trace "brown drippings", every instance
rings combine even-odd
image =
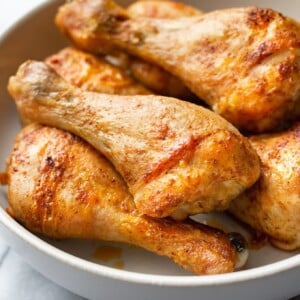
[[[8,174],[6,173],[0,173],[0,185],[7,185],[8,183]]]
[[[117,260],[113,265],[114,268],[120,269],[124,269],[124,262],[121,260]]]
[[[114,263],[116,265],[120,265],[120,263],[122,263],[121,259],[122,249],[118,247],[108,246],[100,246],[98,247],[97,247],[92,256],[93,256],[93,258],[106,262],[107,262],[118,259],[119,260]]]
[[[265,234],[260,232],[253,229],[249,229],[248,227],[249,234],[250,232],[249,245],[250,249],[254,249],[256,250],[260,249],[265,246],[268,242],[268,238]]]

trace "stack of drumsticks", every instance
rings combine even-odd
[[[300,126],[298,122],[300,113],[300,27],[298,23],[273,10],[254,7],[236,8],[205,13],[187,5],[168,1],[139,1],[124,9],[111,0],[73,0],[60,7],[56,16],[56,25],[71,41],[72,45],[47,58],[44,62],[28,61],[22,64],[16,74],[9,79],[8,89],[15,102],[24,127],[17,137],[1,181],[8,184],[9,213],[30,230],[55,238],[79,238],[109,240],[130,243],[169,257],[182,267],[197,274],[211,274],[231,272],[245,264],[247,253],[246,242],[237,233],[227,233],[192,220],[188,217],[200,213],[224,211],[268,236],[271,243],[280,249],[293,250],[300,247]]]

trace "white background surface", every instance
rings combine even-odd
[[[58,286],[42,276],[23,261],[21,257],[16,254],[6,245],[4,240],[0,237],[0,300],[81,300],[83,299]],[[40,0],[0,0],[0,35],[20,17],[40,3],[45,2]]]

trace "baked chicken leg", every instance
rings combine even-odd
[[[176,218],[183,218],[187,215],[226,209],[230,201],[259,178],[260,168],[258,157],[247,140],[228,122],[212,112],[199,106],[172,98],[151,95],[147,96],[123,96],[100,94],[84,91],[71,85],[65,81],[53,70],[42,62],[29,61],[21,65],[16,75],[10,78],[8,89],[16,103],[21,116],[32,121],[64,129],[82,137],[107,157],[113,164],[126,181],[139,211],[153,217],[163,217],[171,215]]]
[[[256,150],[260,157],[262,162],[262,175],[257,183],[232,202],[229,211],[239,219],[249,224],[254,228],[265,233],[270,236],[270,241],[276,246],[285,250],[293,250],[300,247],[300,122],[288,131],[280,133],[267,135],[254,136],[249,139],[251,143]]]
[[[131,57],[129,65],[130,72],[133,77],[134,78],[142,83],[146,87],[151,90],[156,94],[164,96],[174,97],[180,99],[196,103],[200,103],[200,100],[183,84],[181,80],[167,72],[163,69],[153,64],[137,58]]]
[[[103,59],[75,48],[67,47],[46,59],[46,63],[56,70],[57,73],[72,84],[86,90],[109,94],[130,95],[134,95],[151,94],[151,92],[138,83],[132,78],[119,68],[112,66]]]
[[[87,49],[97,49],[100,40],[103,44],[105,40],[126,51],[158,65],[180,78],[197,96],[209,104],[215,112],[220,114],[240,129],[255,132],[260,132],[273,129],[290,118],[295,119],[300,115],[300,99],[299,95],[300,87],[300,27],[298,23],[270,9],[263,9],[255,7],[239,8],[216,11],[199,16],[175,19],[161,19],[133,17],[111,0],[73,0],[60,8],[56,18],[57,25],[73,42]]]
[[[32,124],[22,130],[16,139],[12,153],[8,162],[8,183],[9,211],[11,215],[31,230],[55,238],[76,238],[109,240],[129,243],[140,246],[161,255],[167,256],[184,268],[198,274],[209,274],[229,272],[234,270],[235,262],[239,255],[225,234],[212,228],[191,221],[183,222],[177,222],[170,219],[154,219],[150,217],[140,216],[123,180],[116,172],[109,162],[88,144],[72,134],[53,128]]]
[[[85,90],[108,94],[127,95],[143,95],[157,93],[171,95],[177,95],[190,100],[194,98],[192,94],[182,83],[178,84],[179,80],[160,68],[135,58],[126,58],[128,61],[127,67],[131,69],[133,76],[129,76],[126,71],[121,68],[108,63],[105,59],[72,47],[67,47],[57,53],[50,56],[44,61],[66,80],[72,84]],[[136,81],[133,77],[140,77],[141,81],[154,90],[150,91]]]
[[[183,84],[181,80],[167,72],[165,70],[158,66],[136,57],[132,57],[129,65],[132,75],[144,85],[159,95],[169,96],[190,101],[194,100],[196,98],[188,88]],[[203,12],[195,8],[183,3],[174,2],[172,1],[150,0],[148,1],[137,1],[130,5],[127,9],[128,14],[134,17],[161,18],[168,19],[199,15],[203,14]]]
[[[149,0],[145,1],[137,1],[128,6],[126,10],[128,14],[134,17],[138,17],[138,16],[142,17],[153,18],[161,18],[168,19],[185,17],[192,16],[197,16],[203,14],[202,11],[192,6],[186,5],[188,4],[173,1],[165,0]]]
[[[127,55],[123,52],[122,52],[116,50],[111,53],[109,53],[105,56],[111,63],[116,64],[117,67],[125,67],[129,69],[131,74],[133,77],[155,93],[160,95],[173,97],[190,101],[199,101],[195,95],[184,85],[182,81],[160,67],[137,57]],[[137,16],[151,18],[177,18],[187,16],[199,15],[203,12],[185,4],[171,1],[152,0],[150,1],[136,1],[127,8],[127,12],[133,17]],[[104,44],[108,44],[107,40]]]

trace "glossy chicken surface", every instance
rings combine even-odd
[[[156,219],[139,215],[135,207],[132,197],[128,191],[125,183],[107,160],[88,144],[72,134],[53,128],[32,124],[21,131],[17,137],[10,157],[8,161],[8,185],[9,206],[8,210],[13,217],[31,230],[55,238],[72,238],[95,239],[124,242],[139,246],[161,255],[167,256],[184,268],[197,274],[213,274],[233,271],[237,254],[235,247],[230,243],[226,234],[212,228],[192,221],[178,222],[168,219]]]
[[[152,94],[146,88],[139,84],[122,70],[111,65],[101,58],[72,47],[67,47],[46,59],[46,63],[65,79],[72,84],[86,90],[109,94],[129,95]]]
[[[292,250],[300,248],[300,122],[293,127],[285,132],[267,135],[254,136],[250,138],[250,142],[260,156],[262,163],[262,175],[257,183],[240,196],[239,198],[233,201],[230,207],[230,212],[241,220],[249,224],[254,228],[267,234],[274,245],[285,250]]]
[[[196,96],[183,84],[181,80],[171,74],[160,67],[156,65],[131,55],[130,59],[127,57],[126,67],[128,67],[133,77],[151,90],[160,95],[173,97],[190,101],[196,101]],[[139,1],[135,2],[128,7],[127,11],[131,16],[136,17],[136,16],[152,18],[178,18],[182,17],[202,14],[201,11],[185,4],[169,1],[152,0],[150,1]],[[109,57],[115,57],[117,53],[112,53]],[[120,56],[124,56],[123,52]]]
[[[185,100],[189,101],[199,102],[199,100],[197,101],[197,97],[183,84],[181,80],[167,72],[163,69],[157,66],[156,65],[134,57],[132,57],[129,67],[133,77],[140,81],[143,85],[147,87],[159,95],[167,96]]]
[[[141,16],[139,17],[156,18],[161,18],[168,19],[185,17],[192,16],[196,16],[204,13],[200,10],[195,8],[184,3],[177,2],[165,0],[149,0],[145,1],[137,1],[128,6],[126,10],[129,15],[136,17]]]
[[[72,84],[86,90],[102,93],[122,95],[143,95],[156,93],[170,96],[173,95],[188,99],[194,99],[192,93],[176,78],[158,67],[140,60],[141,59],[127,58],[124,59],[130,60],[125,65],[131,69],[133,76],[128,75],[126,71],[121,68],[108,63],[105,59],[100,57],[72,47],[66,47],[57,53],[50,56],[45,61],[48,65],[55,69],[57,73]],[[132,77],[141,79],[139,81],[145,83],[152,91],[149,90]]]
[[[32,121],[64,129],[82,137],[107,157],[113,164],[125,180],[133,197],[139,211],[153,217],[163,217],[171,215],[175,218],[183,218],[187,215],[203,212],[223,210],[227,208],[231,200],[256,181],[260,173],[260,164],[257,156],[247,140],[228,122],[214,113],[199,106],[172,98],[151,95],[147,96],[122,96],[101,94],[83,91],[67,83],[53,70],[42,62],[29,61],[21,65],[16,75],[10,78],[8,89],[15,101],[21,116]]]
[[[104,43],[108,40],[116,46],[132,54],[154,63],[180,78],[197,96],[209,104],[215,112],[219,113],[241,130],[256,132],[271,130],[279,126],[289,118],[294,119],[299,118],[300,62],[300,27],[298,23],[273,10],[254,7],[238,8],[216,11],[199,16],[174,19],[161,19],[133,17],[111,0],[73,0],[60,8],[56,17],[56,22],[59,28],[75,43],[86,49],[97,49],[99,42]]]

